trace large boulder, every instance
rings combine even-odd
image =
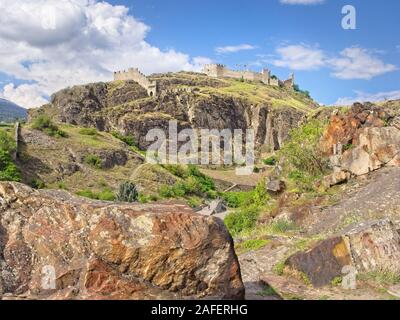
[[[184,299],[197,298],[240,299],[244,297],[244,289],[240,273],[240,269],[231,238],[222,221],[215,218],[198,215],[185,205],[180,203],[134,204],[118,204],[90,200],[73,196],[65,191],[34,190],[22,184],[2,182],[0,186],[0,294],[3,298],[20,297],[47,299]]]
[[[369,221],[349,228],[340,235],[320,242],[311,249],[305,252],[300,252],[293,255],[286,260],[286,265],[295,270],[302,272],[307,275],[313,285],[318,287],[330,284],[335,277],[343,276],[342,271],[345,266],[351,266],[360,272],[370,272],[389,271],[395,273],[400,273],[400,235],[391,221],[384,219],[383,220]]]
[[[330,123],[321,140],[321,149],[325,154],[330,156],[332,166],[334,167],[336,172],[349,173],[355,176],[363,175],[387,165],[390,166],[400,166],[400,141],[399,118],[391,114],[384,108],[369,104],[363,105],[359,104],[355,104],[349,112],[345,114],[340,114],[332,116]]]

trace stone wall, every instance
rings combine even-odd
[[[157,82],[152,80],[150,80],[142,73],[136,68],[131,68],[126,71],[122,71],[114,72],[114,79],[115,81],[122,80],[126,81],[127,80],[132,80],[136,82],[148,91],[149,96],[156,96],[157,94]]]
[[[15,125],[15,136],[14,136],[16,147],[14,152],[12,156],[15,161],[18,157],[19,144],[20,138],[20,124],[18,121]]]
[[[275,86],[284,86],[289,88],[293,88],[294,84],[294,74],[291,75],[290,79],[283,81],[278,80],[280,79],[271,78],[271,72],[267,69],[263,69],[261,73],[245,70],[247,71],[243,71],[229,70],[226,66],[219,64],[209,64],[204,66],[203,72],[209,76],[219,78],[229,78],[242,79],[250,81],[259,81],[265,84]]]

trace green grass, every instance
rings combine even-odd
[[[296,225],[292,222],[290,222],[284,219],[279,219],[275,221],[274,221],[267,227],[272,234],[284,234],[288,232],[289,231],[293,231],[297,229]]]
[[[79,130],[79,134],[89,136],[96,136],[97,134],[97,130],[94,128],[83,128]]]
[[[273,287],[269,286],[267,286],[261,291],[257,293],[257,295],[262,297],[277,296],[279,297],[279,295]]]
[[[265,159],[263,159],[263,163],[266,165],[271,166],[275,166],[277,162],[277,158],[276,156],[272,156],[270,157],[269,157]]]
[[[235,247],[236,251],[241,254],[250,251],[256,251],[261,249],[267,245],[269,242],[270,244],[270,240],[262,239],[249,239],[251,240],[247,240],[241,243],[238,243]]]
[[[188,167],[178,166],[173,166],[169,165],[167,166],[163,166],[167,171],[175,175],[181,179],[173,185],[164,185],[160,186],[159,191],[159,195],[163,198],[180,198],[194,196],[205,196],[209,198],[215,198],[216,194],[214,181],[209,177],[205,175],[199,171],[198,167],[191,165],[186,166]]]
[[[91,154],[89,154],[85,156],[84,161],[87,164],[96,169],[101,169],[102,165],[102,162],[99,156]]]
[[[374,271],[365,273],[361,273],[357,274],[357,279],[363,281],[371,281],[380,285],[386,286],[391,285],[395,285],[400,284],[400,273],[395,273],[390,271],[384,270],[380,271]]]
[[[76,194],[79,196],[80,196],[96,200],[110,201],[114,201],[115,199],[115,195],[113,191],[109,188],[106,188],[99,192],[95,192],[88,189],[82,190],[77,192]]]
[[[59,128],[58,126],[54,124],[50,118],[46,115],[41,115],[33,119],[33,120],[31,125],[32,129],[38,130],[43,132],[52,137],[62,138],[66,138],[68,136],[66,132],[60,129]]]
[[[250,206],[241,208],[236,211],[229,214],[225,217],[224,222],[231,234],[235,236],[239,234],[244,231],[247,231],[254,228],[260,215],[261,209],[255,205]]]
[[[228,207],[233,208],[238,208],[251,203],[253,200],[254,195],[254,191],[243,191],[241,192],[226,192],[222,194],[222,197]]]
[[[123,135],[118,132],[114,131],[111,134],[116,138],[123,142],[129,146],[134,147],[136,147],[136,140],[134,136],[132,135]]]
[[[285,267],[286,269],[285,260],[283,260],[279,262],[273,267],[272,271],[276,274],[280,276],[282,276],[284,273]]]

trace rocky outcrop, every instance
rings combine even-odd
[[[182,204],[172,203],[144,205],[134,204],[116,204],[79,198],[62,191],[38,191],[17,183],[0,183],[0,295],[4,298],[53,299],[178,299],[197,298],[240,299],[245,296],[238,261],[233,248],[233,242],[221,220],[194,214],[191,209]]]
[[[266,94],[264,101],[250,101],[245,94],[235,88],[231,94],[218,91],[218,88],[230,86],[225,81],[218,79],[213,79],[201,74],[180,73],[174,74],[155,75],[151,78],[156,80],[162,94],[156,97],[148,97],[146,91],[134,81],[121,81],[106,83],[98,83],[64,89],[52,95],[51,103],[38,110],[30,111],[30,118],[34,117],[38,112],[46,112],[56,116],[59,121],[81,126],[91,126],[103,131],[118,131],[122,134],[135,136],[138,146],[144,150],[151,143],[144,140],[149,130],[155,128],[167,129],[169,120],[178,120],[178,130],[187,128],[230,129],[255,129],[257,147],[265,145],[273,150],[279,149],[291,129],[304,120],[307,112],[291,107],[290,103],[275,108],[271,102],[271,98],[292,101],[298,99],[294,92],[281,91],[277,88],[276,96],[270,97]],[[310,99],[309,106],[304,107],[311,110],[316,107]],[[180,85],[192,90],[178,90]]]
[[[394,273],[400,273],[400,236],[398,231],[390,220],[384,219],[383,220],[369,221],[347,229],[339,236],[322,241],[311,249],[305,252],[299,252],[289,258],[286,262],[288,266],[307,275],[313,285],[317,287],[327,285],[336,277],[344,276],[342,272],[345,266],[352,266],[359,272],[371,272],[388,271]]]
[[[387,165],[390,166],[400,166],[400,161],[399,157],[400,151],[400,131],[397,126],[398,124],[398,117],[396,111],[384,106],[377,106],[370,104],[361,105],[357,102],[348,113],[332,115],[329,126],[321,140],[321,148],[324,153],[330,157],[333,168],[334,167],[336,176],[330,177],[333,184],[335,179],[340,182],[347,180],[347,173],[356,176],[363,175]]]

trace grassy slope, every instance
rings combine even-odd
[[[43,181],[47,187],[56,189],[61,188],[74,192],[88,189],[95,192],[101,192],[106,188],[110,188],[116,190],[121,182],[128,180],[138,181],[149,187],[144,192],[152,192],[157,183],[148,183],[158,177],[163,181],[172,181],[167,179],[171,175],[167,172],[163,171],[164,175],[158,174],[154,174],[154,169],[140,170],[141,174],[138,176],[135,171],[141,167],[140,155],[136,154],[133,150],[111,135],[104,132],[97,132],[94,136],[82,134],[80,132],[82,128],[70,125],[59,125],[60,129],[67,133],[68,137],[64,138],[49,137],[39,131],[33,130],[28,127],[24,128],[24,134],[32,133],[38,136],[43,143],[28,144],[22,146],[20,166],[24,173],[24,181],[29,184],[34,180]],[[60,174],[55,171],[59,164],[64,165],[71,164],[71,152],[78,158],[86,154],[94,154],[98,151],[111,151],[113,150],[123,150],[129,154],[129,161],[123,166],[116,166],[110,169],[96,169],[87,164],[74,160],[81,166],[80,170],[70,175],[65,175],[62,179]]]

